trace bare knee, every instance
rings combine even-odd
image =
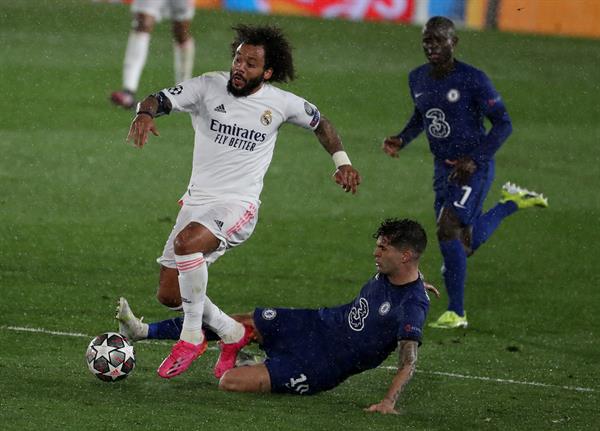
[[[174,21],[172,31],[173,29],[173,36],[175,40],[178,44],[182,44],[191,38],[190,25],[190,21]]]
[[[234,368],[226,372],[221,378],[219,382],[219,389],[232,392],[271,392],[271,385],[270,376],[265,365],[263,364],[258,364],[256,365],[246,366]]]
[[[239,391],[239,385],[235,378],[228,377],[231,373],[228,371],[220,378],[218,386],[220,390],[232,392],[236,392]]]
[[[142,32],[151,33],[154,28],[155,21],[153,17],[149,15],[141,13],[137,13],[133,22],[133,29],[138,32]]]
[[[186,255],[200,252],[203,253],[209,253],[217,249],[220,243],[220,242],[207,228],[200,224],[195,222],[191,222],[176,235],[174,242],[174,250],[176,255]]]

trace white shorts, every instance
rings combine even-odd
[[[164,18],[179,22],[184,21],[190,21],[193,19],[195,12],[195,4],[194,0],[134,0],[131,7],[132,13],[143,13],[152,16],[158,23]]]
[[[204,255],[207,264],[213,263],[229,249],[241,244],[250,237],[256,225],[258,218],[258,204],[248,204],[235,201],[236,202],[216,202],[199,205],[190,205],[184,204],[180,210],[176,222],[166,243],[162,255],[156,261],[167,268],[176,268],[174,245],[174,241],[177,234],[191,222],[196,222],[207,228],[220,242],[219,247],[212,252]]]

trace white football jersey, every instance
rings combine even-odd
[[[256,92],[246,97],[235,97],[226,91],[230,72],[213,72],[204,74],[162,91],[172,102],[172,112],[190,112],[195,133],[192,174],[188,189],[183,198],[184,203],[193,204],[208,200],[237,200],[257,204],[263,185],[263,179],[271,161],[279,129],[285,121],[312,130],[316,129],[321,118],[317,108],[300,97],[266,83]]]

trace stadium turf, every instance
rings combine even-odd
[[[514,134],[497,155],[497,180],[486,204],[492,205],[503,182],[510,180],[548,195],[550,209],[522,211],[506,221],[496,234],[469,262],[466,303],[471,328],[450,332],[426,329],[416,374],[399,403],[404,412],[400,417],[371,415],[361,409],[381,399],[395,371],[383,367],[352,378],[333,391],[308,398],[220,393],[210,371],[217,354],[212,348],[184,375],[169,382],[158,379],[154,370],[170,349],[170,343],[137,343],[137,370],[125,381],[109,385],[94,378],[84,365],[84,352],[93,335],[117,328],[112,318],[116,299],[123,294],[147,322],[171,315],[153,299],[158,274],[155,262],[177,214],[177,200],[187,184],[191,165],[192,133],[187,115],[157,120],[161,135],[141,151],[123,144],[132,115],[109,104],[108,93],[118,88],[130,17],[128,7],[71,0],[50,1],[22,0],[0,3],[0,92],[3,102],[0,124],[0,421],[2,430],[219,429],[223,430],[374,429],[456,430],[473,429],[597,429],[600,382],[598,259],[600,255],[599,142],[600,137],[597,68],[600,58],[599,41],[462,31],[458,57],[485,70],[503,95],[514,122]],[[210,270],[209,295],[227,311],[241,312],[258,305],[310,307],[338,304],[351,298],[374,271],[371,234],[383,217],[412,217],[423,222],[431,239],[421,267],[428,280],[443,290],[432,208],[432,160],[422,136],[393,161],[379,150],[382,137],[399,131],[412,110],[407,88],[407,72],[423,62],[418,27],[199,11],[193,24],[197,43],[196,73],[229,67],[230,26],[239,22],[282,25],[294,45],[298,80],[286,87],[315,103],[337,128],[364,181],[357,196],[344,195],[330,179],[333,165],[312,134],[289,125],[283,128],[263,192],[260,221],[252,239],[217,262]],[[168,23],[156,27],[140,91],[143,95],[172,84],[172,54]],[[431,303],[430,321],[445,309],[446,296]],[[384,365],[391,368],[397,361],[392,357]]]

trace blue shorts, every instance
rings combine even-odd
[[[493,160],[483,165],[478,166],[467,184],[463,186],[448,180],[448,176],[452,173],[453,167],[446,164],[442,161],[435,161],[434,180],[433,187],[435,195],[434,207],[436,218],[440,215],[441,209],[445,207],[452,208],[457,215],[463,225],[472,225],[475,219],[481,215],[483,210],[483,204],[493,182],[495,174],[495,162]]]
[[[328,339],[317,310],[278,308],[256,308],[254,312],[254,320],[256,327],[263,337],[262,349],[266,352],[267,356],[265,363],[271,379],[271,391],[275,393],[288,393],[302,395],[309,395],[331,389],[341,383],[347,376],[341,375],[334,365],[333,356],[327,343]]]

